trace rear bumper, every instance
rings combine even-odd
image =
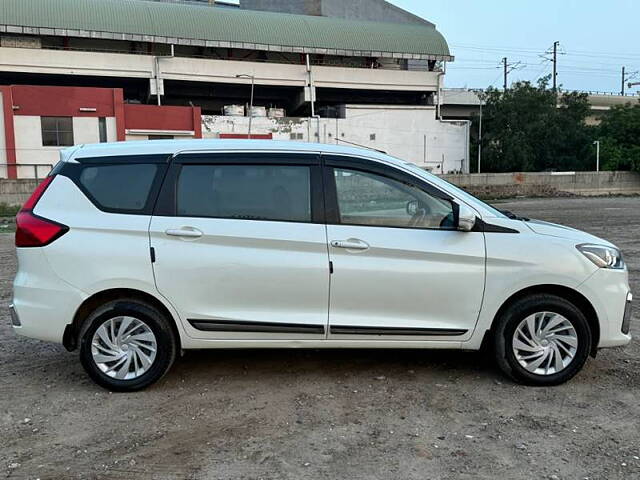
[[[41,248],[17,248],[19,268],[13,286],[13,300],[11,310],[12,326],[17,334],[41,340],[62,343],[65,329],[67,324],[71,323],[76,312],[86,296],[84,293],[61,280],[50,267]]]
[[[628,282],[628,271],[599,269],[577,289],[592,303],[597,314],[600,327],[600,338],[597,348],[603,348],[627,345],[632,339],[630,334],[631,310],[631,303],[632,297]]]

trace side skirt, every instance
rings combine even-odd
[[[325,335],[325,325],[296,324],[280,323],[239,321],[223,320],[210,320],[188,319],[189,323],[196,329],[201,331],[210,332],[272,333],[295,334],[302,334]]]
[[[390,335],[401,336],[461,336],[467,333],[469,330],[459,329],[416,328],[388,327],[343,326],[330,326],[330,333],[333,335],[365,335],[386,336]]]

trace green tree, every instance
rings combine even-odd
[[[593,133],[591,128],[586,125],[585,121],[590,112],[587,94],[574,92],[558,94],[548,87],[550,76],[539,80],[536,86],[529,82],[518,82],[504,92],[491,87],[484,93],[482,149],[482,171],[497,172],[558,170],[584,170],[593,168],[594,158],[592,150]],[[473,120],[477,128],[479,119],[476,115]]]
[[[613,107],[603,118],[597,130],[597,135],[601,142],[601,163],[603,169],[612,170],[633,170],[640,171],[640,103]]]

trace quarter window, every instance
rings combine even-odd
[[[251,165],[183,165],[177,182],[177,215],[185,216],[237,219],[306,222],[311,222],[310,168],[305,166]]]
[[[42,141],[43,146],[74,146],[73,129],[73,124],[72,117],[41,117]]]
[[[341,224],[410,228],[449,229],[454,228],[454,219],[453,206],[451,202],[435,197],[412,185],[406,184],[380,175],[354,170],[334,168],[334,173],[340,219]]]
[[[79,176],[78,181],[83,188],[92,198],[99,208],[125,213],[130,212],[142,211],[146,206],[152,186],[158,170],[158,165],[152,164],[118,164],[116,165],[103,165],[87,166],[83,168]]]

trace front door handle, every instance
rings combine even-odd
[[[178,229],[169,229],[165,231],[165,235],[172,236],[190,238],[198,238],[202,236],[203,232],[193,227],[182,227]]]
[[[361,240],[357,239],[350,239],[346,240],[335,240],[330,243],[332,247],[337,248],[341,248],[351,250],[366,250],[369,248],[369,244]]]

